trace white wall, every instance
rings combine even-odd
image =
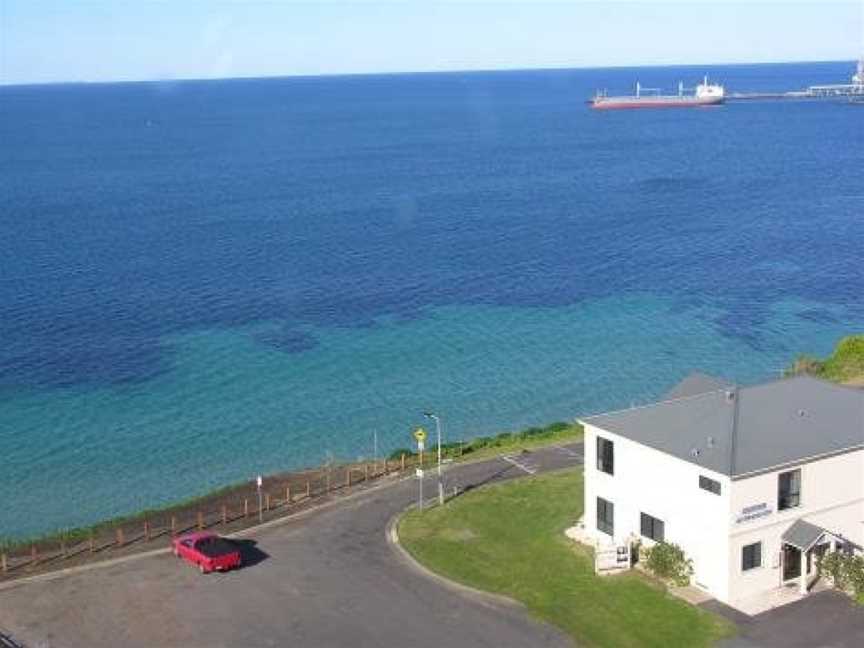
[[[612,542],[610,537],[596,529],[596,496],[615,503],[615,544],[624,544],[630,539],[640,537],[640,513],[644,512],[665,522],[665,540],[679,545],[694,563],[695,581],[719,600],[726,601],[728,597],[728,572],[730,501],[730,481],[727,477],[589,425],[585,425],[585,526],[600,542]],[[599,435],[614,442],[614,476],[596,470],[596,439]],[[699,488],[699,474],[704,475],[721,483],[721,496]]]
[[[864,547],[864,451],[856,451],[743,479],[733,480],[731,491],[731,515],[729,519],[729,577],[732,601],[748,598],[781,585],[781,569],[779,557],[782,547],[781,535],[798,519],[802,518],[811,523],[842,535],[858,545]],[[801,467],[801,504],[794,508],[777,512],[778,475],[782,472]],[[741,571],[741,552],[743,546],[758,541],[763,543],[763,567],[745,572]],[[737,522],[743,508],[766,503],[771,510],[770,514],[755,520]]]

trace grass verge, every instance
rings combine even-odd
[[[662,585],[637,573],[603,577],[595,576],[590,550],[571,543],[562,532],[582,514],[583,483],[581,470],[568,470],[483,488],[421,513],[413,509],[400,520],[399,531],[402,544],[420,563],[452,580],[490,592],[506,595],[525,604],[532,613],[569,633],[579,645],[635,647],[705,646],[734,632],[733,626],[724,620],[668,595]]]
[[[503,432],[494,436],[481,436],[466,442],[453,442],[442,444],[442,456],[453,461],[473,461],[485,459],[503,454],[514,453],[546,446],[569,443],[583,439],[583,430],[581,425],[574,423],[556,422],[542,427],[532,427],[516,432]],[[402,454],[412,458],[416,457],[416,452],[408,448],[398,448],[389,455],[391,459],[398,460]],[[433,461],[437,448],[431,435],[427,441],[426,462]]]
[[[244,494],[250,487],[248,481],[222,487],[204,494],[170,503],[163,506],[150,508],[124,516],[107,519],[91,525],[50,531],[43,534],[18,538],[0,536],[0,552],[11,552],[25,550],[35,544],[40,546],[65,542],[69,545],[83,541],[92,536],[110,534],[116,527],[137,524],[160,515],[167,516],[174,514],[194,515],[199,505],[209,505],[214,511],[222,502],[216,500]],[[558,422],[541,427],[528,428],[517,432],[506,432],[493,436],[479,437],[466,442],[454,442],[442,445],[442,455],[454,461],[473,461],[513,452],[556,444],[569,443],[581,439],[583,435],[582,427],[577,424]],[[394,450],[390,455],[390,460],[399,461],[403,453],[410,462],[416,460],[416,452],[406,448]],[[425,457],[425,465],[430,466],[435,460],[435,449],[430,442]],[[274,479],[291,478],[291,472],[266,477],[268,483]],[[323,471],[323,466],[310,471]],[[297,472],[305,475],[309,470]],[[247,493],[254,498],[254,492]]]

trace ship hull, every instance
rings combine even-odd
[[[702,107],[722,104],[724,100],[722,97],[706,97],[702,98],[677,97],[597,97],[591,103],[592,109],[601,110],[641,109],[648,108],[685,108]]]

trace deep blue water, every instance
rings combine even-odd
[[[815,83],[846,82],[851,63],[694,68],[579,70],[11,87],[0,88],[0,488],[4,496],[0,534],[18,535],[77,524],[192,495],[224,482],[340,456],[370,455],[373,429],[386,449],[406,445],[420,410],[437,408],[452,439],[653,399],[690,369],[704,369],[746,382],[771,377],[799,352],[827,353],[839,336],[864,328],[864,109],[839,102],[752,102],[709,109],[592,113],[583,103],[598,87],[627,92],[635,80],[672,89],[680,78],[693,85],[706,71],[735,91],[796,89]]]

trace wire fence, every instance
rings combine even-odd
[[[175,507],[108,522],[86,529],[62,533],[23,545],[19,544],[0,551],[0,581],[13,579],[44,571],[50,571],[110,558],[164,548],[171,538],[191,531],[206,530],[228,534],[301,511],[331,497],[345,495],[355,490],[365,488],[383,480],[400,476],[416,469],[420,460],[415,454],[403,453],[396,458],[338,464],[330,462],[315,469],[275,475],[265,478],[260,489],[254,484],[238,485]]]

